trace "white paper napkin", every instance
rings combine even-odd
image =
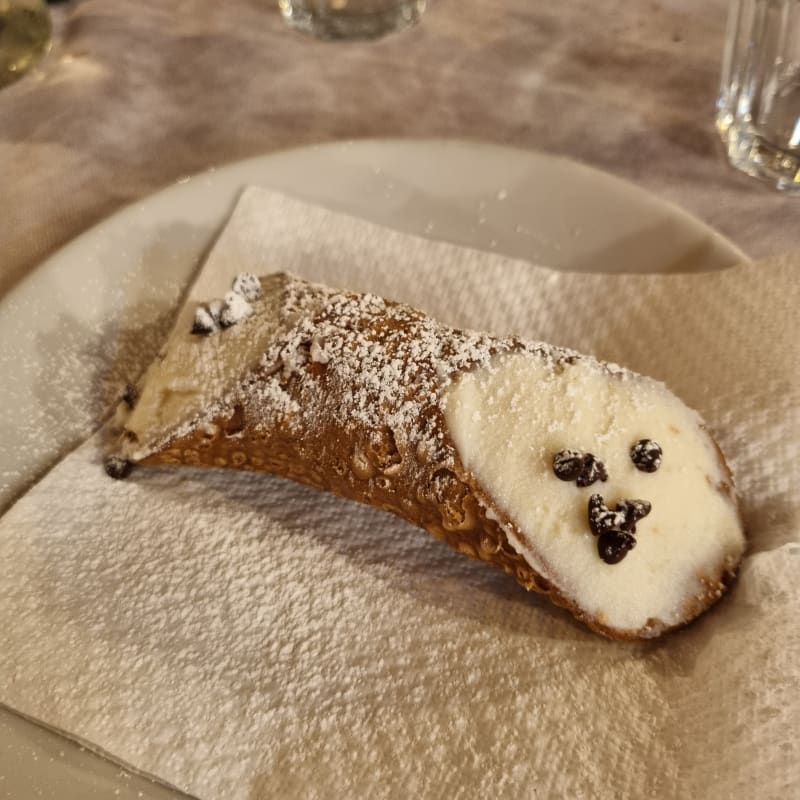
[[[97,437],[69,456],[0,520],[0,700],[76,735],[205,799],[430,797],[665,798],[790,797],[800,783],[800,383],[798,375],[798,256],[706,274],[613,276],[560,273],[490,254],[411,237],[259,189],[246,191],[198,277],[192,297],[218,296],[236,271],[290,270],[310,279],[376,292],[417,305],[450,323],[543,339],[593,353],[663,380],[710,422],[736,473],[751,544],[738,583],[726,599],[690,628],[656,643],[625,645],[605,641],[486,565],[468,561],[428,535],[390,516],[262,474],[143,467],[122,483],[104,477]]]

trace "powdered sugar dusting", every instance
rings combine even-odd
[[[245,299],[249,302],[253,302],[261,297],[262,292],[260,281],[257,276],[251,273],[242,272],[235,277],[232,283],[232,291]]]
[[[224,306],[220,314],[220,322],[225,327],[229,327],[238,323],[252,315],[253,311],[252,307],[246,298],[234,291],[229,291],[224,298]]]
[[[451,328],[410,307],[370,294],[355,294],[309,283],[290,276],[272,276],[262,279],[263,298],[254,305],[254,317],[210,339],[193,339],[190,347],[166,353],[165,367],[181,368],[177,355],[182,354],[193,363],[182,376],[168,375],[170,392],[202,392],[203,403],[196,404],[196,412],[167,426],[148,444],[152,432],[145,427],[136,427],[137,445],[126,452],[137,460],[244,404],[257,430],[268,431],[285,425],[299,436],[333,422],[343,429],[357,428],[380,435],[385,429],[391,430],[399,445],[424,451],[427,457],[443,464],[452,464],[453,452],[444,444],[441,420],[449,384],[455,376],[477,368],[489,368],[494,355],[513,350],[547,362],[554,369],[579,357],[576,353],[544,344]],[[250,350],[241,372],[230,374],[221,371],[219,361]],[[266,343],[261,353],[257,342]]]

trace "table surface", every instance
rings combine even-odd
[[[754,258],[798,247],[797,201],[773,191],[727,167],[712,124],[727,5],[725,1],[573,0],[567,3],[534,3],[524,0],[432,0],[420,26],[372,43],[324,43],[287,29],[273,0],[175,0],[73,0],[54,6],[55,46],[36,72],[0,92],[0,297],[60,245],[117,209],[181,177],[240,158],[309,143],[359,137],[453,137],[488,141],[568,156],[626,178],[692,212],[722,232]]]

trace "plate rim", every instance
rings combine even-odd
[[[440,148],[489,150],[514,157],[560,163],[575,171],[585,173],[617,186],[623,191],[638,198],[643,202],[664,209],[689,227],[714,239],[719,246],[730,253],[732,260],[731,267],[740,262],[751,263],[752,259],[736,244],[703,220],[670,200],[666,200],[631,180],[569,156],[534,148],[530,149],[481,140],[453,137],[409,138],[391,137],[360,137],[347,139],[334,139],[282,148],[257,155],[228,161],[188,174],[118,208],[80,232],[59,247],[33,267],[0,297],[0,313],[5,304],[26,288],[30,281],[36,279],[37,273],[50,267],[51,262],[59,260],[73,248],[78,248],[101,229],[115,224],[136,212],[140,205],[166,201],[173,195],[188,194],[199,179],[211,177],[218,178],[226,173],[244,169],[249,166],[283,158],[301,157],[304,151],[335,150],[339,148],[366,147],[404,148],[411,149]],[[641,274],[661,274],[661,271],[647,272]]]

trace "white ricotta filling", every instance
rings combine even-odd
[[[699,577],[716,575],[725,557],[738,558],[745,545],[735,504],[718,488],[727,479],[709,435],[701,427],[701,418],[656,381],[631,375],[610,374],[586,359],[559,369],[526,352],[496,356],[489,367],[463,375],[447,390],[445,416],[460,458],[505,515],[518,527],[527,542],[509,532],[512,546],[567,597],[604,624],[622,630],[639,630],[653,617],[667,624],[680,623],[686,602],[705,591]],[[653,511],[636,525],[637,546],[620,562],[611,566],[600,559],[588,522],[587,502],[592,493],[600,493],[610,507],[623,498],[648,500]],[[609,480],[584,488],[557,478],[552,467],[553,454],[566,449],[591,452],[607,466]],[[653,474],[637,470],[629,454],[638,439],[654,439],[664,449],[661,467]]]

